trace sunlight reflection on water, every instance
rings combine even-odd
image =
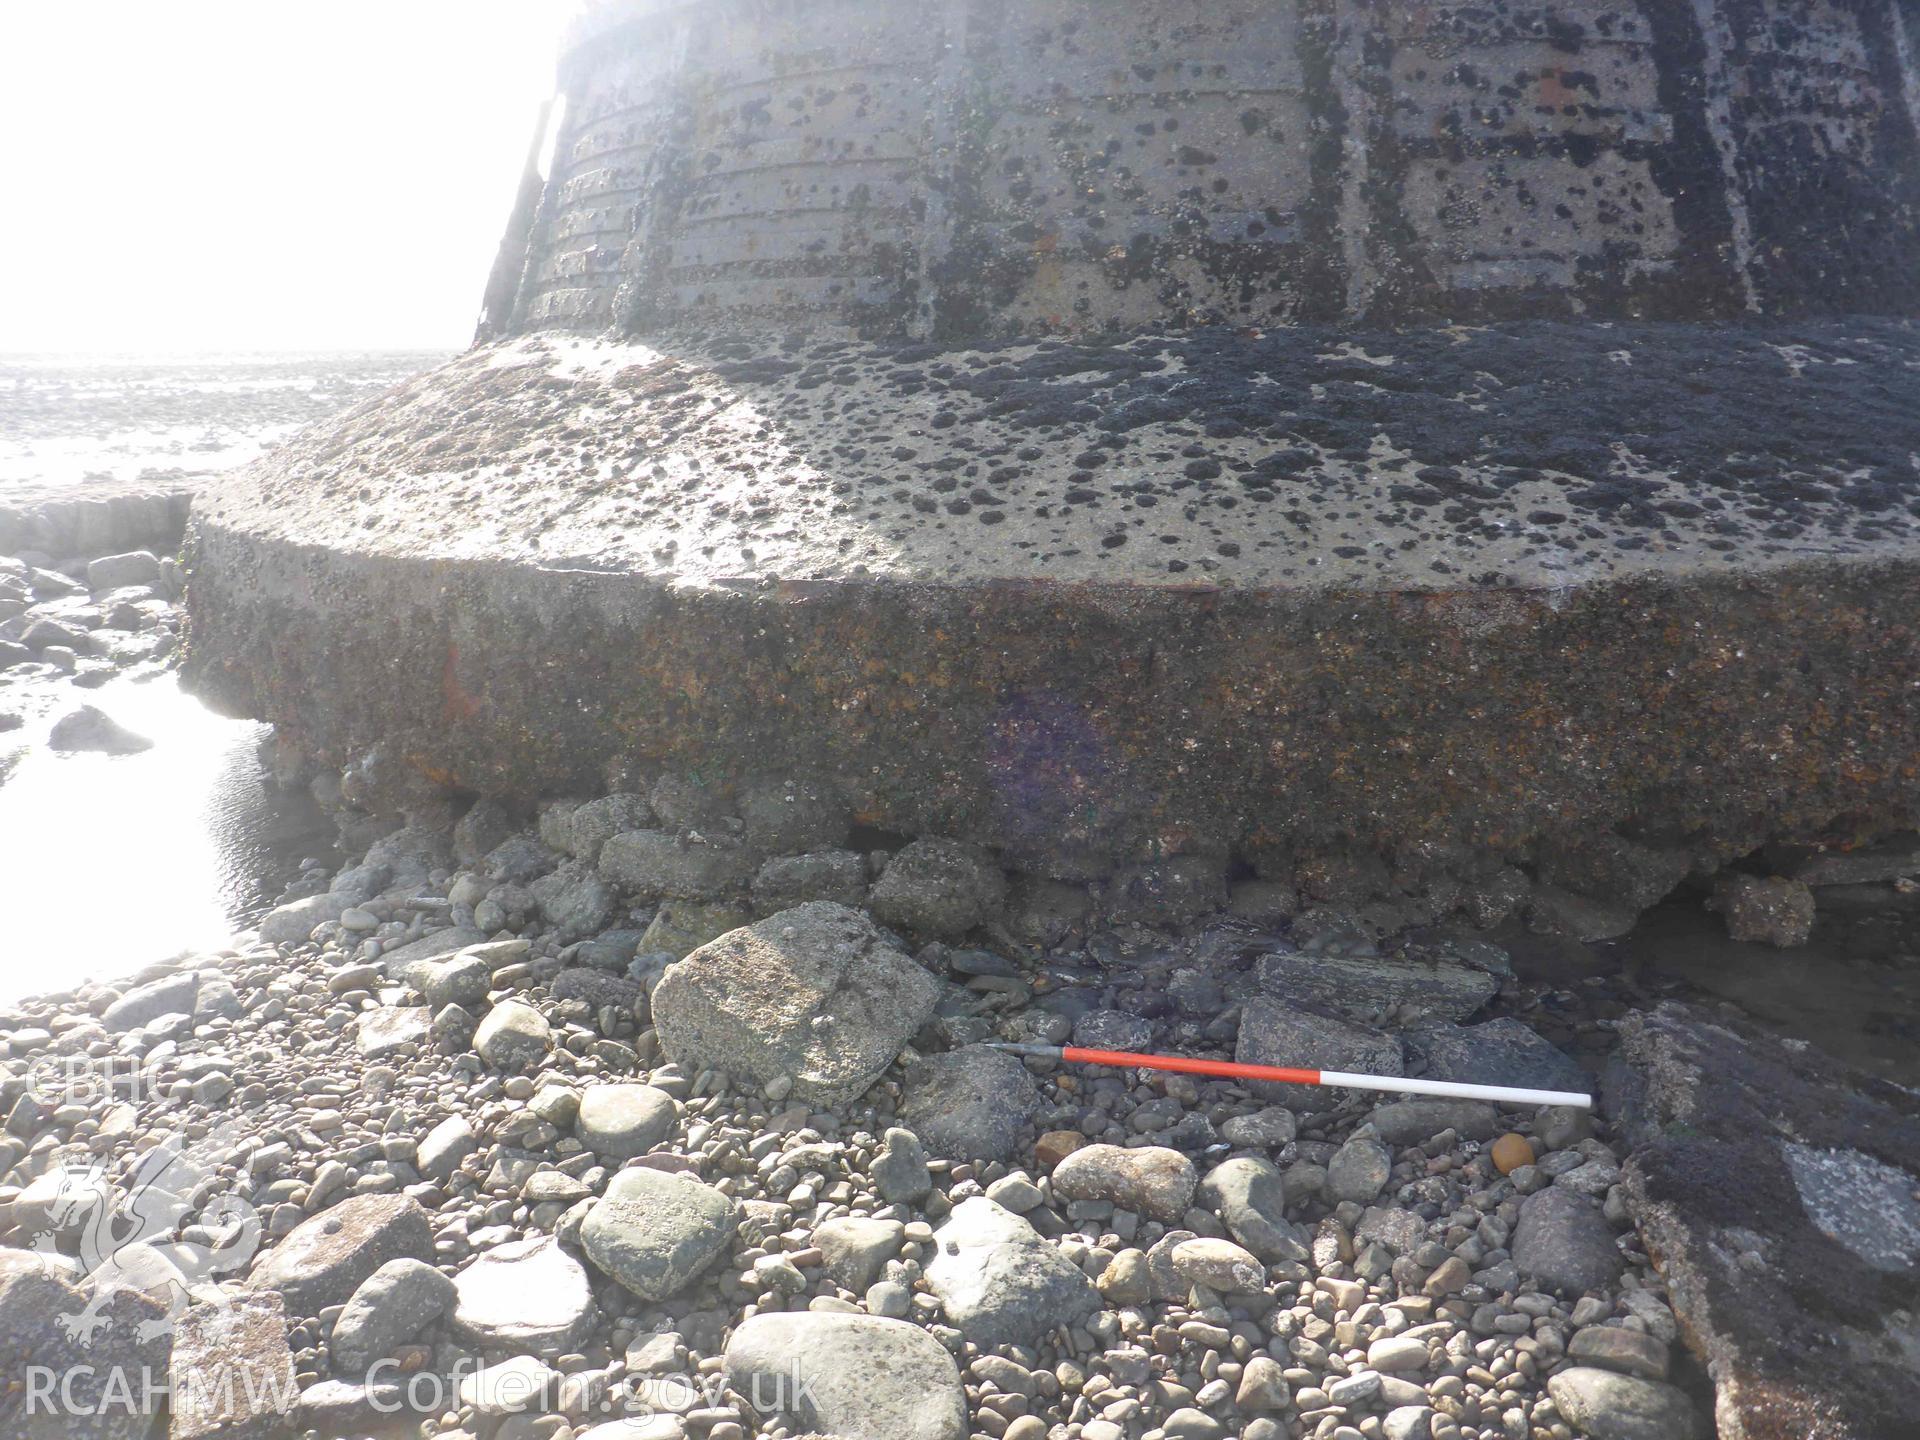
[[[144,681],[120,680],[92,692],[68,691],[55,714],[90,703],[154,743],[152,750],[129,756],[55,753],[44,746],[45,725],[0,737],[0,746],[32,742],[0,790],[0,936],[0,1001],[71,986],[86,978],[119,976],[184,950],[213,948],[261,913],[302,855],[328,854],[329,829],[307,796],[284,796],[267,785],[255,753],[266,726],[218,717],[181,692],[172,674]]]

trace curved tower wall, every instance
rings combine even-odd
[[[1470,4],[1352,0],[627,0],[599,7],[580,25],[561,68],[566,120],[529,242],[512,328],[819,328],[941,339],[1181,324],[1413,323],[1533,317],[1702,319],[1745,314],[1914,313],[1920,261],[1920,95],[1912,20],[1894,0],[1491,0]]]

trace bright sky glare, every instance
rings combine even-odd
[[[0,173],[7,190],[0,248],[0,351],[457,348],[467,344],[552,68],[568,0],[118,0],[0,0]]]

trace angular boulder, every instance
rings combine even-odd
[[[1604,1216],[1600,1202],[1557,1184],[1536,1192],[1522,1201],[1511,1244],[1513,1262],[1520,1272],[1543,1285],[1576,1295],[1605,1289],[1617,1281],[1626,1262],[1614,1243],[1613,1228]]]
[[[361,1012],[356,1021],[356,1042],[359,1053],[371,1059],[382,1058],[426,1042],[431,1031],[432,1013],[427,1006],[378,1006]]]
[[[129,989],[102,1012],[101,1023],[110,1031],[121,1033],[142,1027],[164,1014],[192,1013],[200,983],[198,973],[189,971],[162,977]]]
[[[300,1401],[283,1302],[274,1293],[237,1296],[226,1303],[191,1306],[176,1321],[169,1373],[171,1414],[170,1440],[266,1440],[285,1433]]]
[[[7,1358],[9,1383],[0,1389],[0,1432],[13,1440],[152,1440],[158,1419],[153,1409],[141,1403],[140,1381],[149,1376],[157,1385],[167,1377],[172,1344],[163,1303],[132,1288],[117,1289],[95,1308],[101,1325],[91,1330],[72,1328],[89,1309],[88,1292],[68,1282],[61,1266],[33,1253],[0,1250],[0,1350]],[[133,1379],[132,1405],[117,1387],[124,1378]],[[35,1389],[35,1378],[51,1376],[54,1390]]]
[[[868,877],[865,858],[852,851],[835,850],[778,856],[765,862],[755,874],[750,888],[754,906],[762,913],[773,913],[812,901],[831,901],[851,906],[862,905],[867,893]]]
[[[336,893],[324,893],[301,898],[277,907],[262,917],[258,927],[259,938],[265,943],[279,945],[293,945],[304,943],[318,926],[326,922],[337,921],[352,904],[350,896]]]
[[[1207,1174],[1198,1191],[1201,1202],[1219,1216],[1233,1238],[1263,1261],[1271,1262],[1305,1260],[1310,1253],[1300,1230],[1285,1215],[1285,1189],[1282,1173],[1273,1163],[1261,1157],[1241,1156],[1226,1160]]]
[[[1331,1069],[1353,1073],[1395,1076],[1406,1074],[1402,1043],[1393,1036],[1326,1011],[1261,997],[1248,1002],[1242,1013],[1235,1053],[1238,1062],[1290,1068]],[[1333,1108],[1345,1092],[1311,1086],[1257,1080],[1249,1086],[1260,1097],[1275,1100],[1296,1111],[1315,1112]]]
[[[147,550],[99,556],[89,561],[86,570],[87,585],[90,590],[99,592],[131,586],[155,587],[161,583],[162,571],[159,558]]]
[[[794,1096],[817,1105],[838,1105],[859,1096],[873,1083],[932,1014],[939,992],[939,983],[858,912],[830,902],[816,902],[785,911],[708,943],[667,969],[652,997],[654,1019],[664,1053],[691,1069],[711,1067],[764,1084],[780,1076],[792,1077]]]
[[[426,1261],[403,1257],[384,1264],[356,1289],[335,1323],[328,1346],[335,1368],[345,1375],[364,1374],[372,1363],[391,1354],[401,1345],[417,1338],[455,1303],[455,1284]]]
[[[645,1168],[629,1168],[614,1176],[605,1194],[587,1213],[579,1237],[589,1258],[603,1272],[643,1299],[657,1301],[674,1295],[725,1252],[735,1229],[733,1203],[725,1194],[694,1180]]]
[[[1018,1135],[1043,1105],[1041,1094],[1024,1065],[1013,1056],[978,1044],[917,1061],[909,1070],[901,1113],[902,1121],[936,1154],[951,1157],[993,1160],[1007,1159],[1013,1152]]]
[[[870,891],[869,908],[883,924],[920,935],[948,939],[958,938],[992,917],[1005,903],[1007,888],[1005,876],[991,858],[978,848],[946,839],[931,838],[914,841],[896,853]]]
[[[486,933],[470,927],[456,926],[436,931],[383,953],[380,962],[388,978],[424,993],[428,982],[442,959],[466,948],[484,943],[487,939]]]
[[[254,1261],[246,1282],[250,1289],[278,1291],[293,1314],[311,1317],[330,1305],[344,1303],[379,1267],[396,1258],[425,1258],[433,1254],[433,1236],[428,1213],[410,1196],[369,1194],[353,1196],[306,1220]]]
[[[731,901],[666,900],[660,905],[652,921],[639,939],[637,949],[640,954],[664,953],[680,959],[723,935],[752,923],[754,916],[746,908]]]
[[[755,868],[755,855],[739,845],[716,838],[678,835],[667,831],[643,829],[616,834],[606,840],[597,859],[600,876],[621,891],[648,897],[693,900],[714,899],[745,887]]]

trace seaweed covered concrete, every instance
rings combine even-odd
[[[1676,1318],[1714,1381],[1719,1440],[1799,1440],[1803,1437],[1893,1436],[1910,1432],[1920,1397],[1920,1325],[1920,1109],[1911,1090],[1865,1076],[1807,1046],[1767,1036],[1735,1020],[1670,1005],[1628,1018],[1610,1097],[1634,1152],[1626,1167],[1625,1191],[1633,1218],[1669,1288]]]

